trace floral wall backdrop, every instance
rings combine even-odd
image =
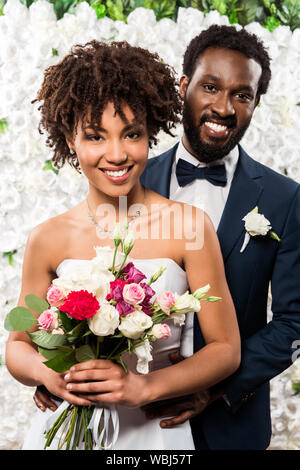
[[[38,132],[39,115],[36,105],[31,104],[42,81],[44,68],[60,60],[69,50],[73,44],[86,42],[92,39],[105,40],[126,40],[133,45],[138,45],[159,53],[163,60],[174,67],[179,77],[182,69],[182,57],[188,43],[194,36],[214,23],[229,24],[228,17],[213,11],[205,15],[201,11],[191,8],[179,8],[176,22],[167,18],[158,21],[151,9],[138,8],[129,14],[127,23],[106,17],[98,20],[94,9],[86,2],[79,3],[73,14],[66,13],[59,21],[54,13],[53,5],[44,0],[39,0],[31,5],[29,9],[17,0],[8,0],[0,17],[0,249],[0,358],[0,450],[20,449],[29,420],[35,408],[32,398],[34,389],[20,384],[11,377],[5,366],[5,345],[8,333],[3,329],[3,321],[7,312],[16,305],[21,282],[21,272],[24,249],[29,231],[40,222],[67,210],[85,197],[87,188],[83,177],[67,166],[58,172],[50,164],[51,152],[45,145],[45,137]],[[288,26],[279,26],[271,32],[256,22],[246,25],[247,30],[258,35],[264,42],[272,58],[272,78],[267,95],[262,97],[260,106],[256,109],[251,125],[242,141],[245,149],[259,161],[279,172],[300,182],[300,29],[291,30]],[[270,449],[300,449],[300,398],[293,389],[292,382],[300,382],[300,365],[298,360],[284,373],[272,380],[271,389],[273,436]],[[151,156],[169,148],[177,139],[161,135],[158,145],[151,150]],[[180,125],[177,130],[178,137],[181,132]]]

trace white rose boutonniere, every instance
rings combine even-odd
[[[279,242],[280,242],[280,239],[275,232],[271,231],[272,225],[271,227],[270,220],[266,219],[264,215],[258,212],[258,208],[257,206],[251,211],[242,219],[245,223],[245,229],[246,231],[244,241],[242,247],[240,251],[241,253],[244,251],[250,240],[251,236],[264,236],[268,234],[269,236]]]

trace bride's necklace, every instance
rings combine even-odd
[[[108,230],[99,224],[94,218],[91,211],[88,200],[88,196],[86,199],[88,211],[88,217],[92,224],[96,226],[96,227],[100,232],[104,233],[108,236],[113,234],[113,231]],[[142,210],[142,206],[144,205],[146,197],[146,189],[144,186],[144,197],[142,202],[140,206],[136,211],[130,218],[130,219],[127,224],[128,228],[141,214]]]

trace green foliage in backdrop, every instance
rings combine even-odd
[[[107,16],[114,20],[126,21],[128,14],[136,8],[141,7],[152,9],[155,13],[157,20],[164,18],[170,18],[176,21],[178,11],[179,7],[192,7],[201,10],[205,14],[212,10],[216,10],[222,15],[227,15],[231,24],[238,23],[244,26],[254,21],[258,22],[271,31],[281,24],[288,26],[293,30],[300,27],[300,0],[114,0],[85,0],[95,9],[98,19]],[[58,19],[62,18],[65,12],[72,13],[77,4],[84,0],[48,0],[53,4]],[[28,7],[36,0],[19,0]],[[7,0],[0,0],[0,15],[3,14],[3,7]]]

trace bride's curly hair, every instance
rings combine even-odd
[[[73,46],[69,54],[57,64],[49,67],[45,70],[43,83],[33,103],[37,101],[42,102],[38,109],[42,112],[39,127],[40,133],[47,132],[48,136],[46,142],[49,147],[53,149],[52,163],[60,169],[66,161],[78,170],[79,164],[76,155],[71,155],[66,140],[66,136],[75,136],[79,121],[87,120],[93,125],[99,125],[103,111],[109,102],[113,102],[116,112],[126,123],[126,118],[122,110],[125,104],[129,105],[137,121],[146,119],[150,145],[157,143],[156,135],[161,130],[173,136],[171,130],[181,121],[182,102],[173,68],[164,63],[158,55],[140,47],[134,47],[125,42],[112,42],[108,43],[92,40],[86,44]]]

